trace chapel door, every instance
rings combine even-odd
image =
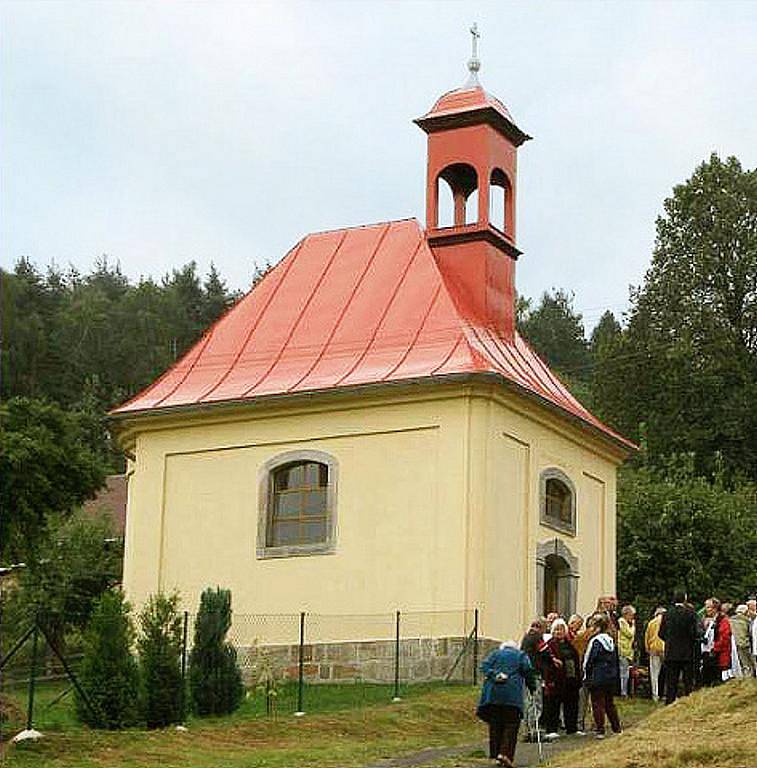
[[[542,609],[542,615],[547,616],[549,613],[558,611],[558,583],[559,575],[557,569],[554,564],[550,562],[551,558],[547,558],[544,571],[544,603]]]
[[[567,618],[571,610],[569,588],[569,579],[570,573],[568,564],[560,555],[550,555],[545,558],[543,602],[543,616],[555,612]]]

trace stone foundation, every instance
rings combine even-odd
[[[308,644],[303,647],[303,675],[307,683],[351,682],[393,683],[395,678],[395,640],[367,640],[363,641]],[[446,637],[442,638],[404,638],[400,640],[400,680],[405,683],[437,681],[445,679],[465,646],[466,637]],[[286,680],[297,680],[299,673],[299,646],[295,644],[283,645],[262,645],[258,648],[246,646],[237,648],[239,664],[246,684],[251,684],[257,653],[265,653],[268,657],[277,677]],[[473,645],[472,640],[450,676],[451,681],[473,681]],[[491,649],[498,645],[498,641],[487,638],[478,638],[478,657],[479,663]]]

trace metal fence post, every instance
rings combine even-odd
[[[402,700],[399,694],[400,678],[400,623],[401,613],[397,609],[396,614],[395,641],[394,690],[393,702],[398,702]]]
[[[301,612],[300,617],[299,649],[298,666],[298,685],[297,708],[294,716],[303,716],[305,713],[303,707],[304,670],[304,647],[305,625],[305,612]]]
[[[76,677],[65,658],[52,641],[43,627],[39,627],[39,631],[42,635],[47,644],[59,661],[76,691],[86,705],[93,717],[95,721],[102,721],[101,713],[94,707],[93,703],[78,681]]]
[[[2,645],[4,625],[3,627],[4,613],[4,594],[2,586],[2,581],[0,581],[0,661],[3,657]],[[2,693],[3,687],[2,668],[0,668],[0,696]],[[0,743],[2,743],[2,717],[0,717]]]
[[[473,658],[473,686],[477,685],[478,673],[478,645],[479,623],[479,608],[474,608],[474,625]]]
[[[38,636],[39,632],[37,623],[35,619],[32,637],[32,652],[29,684],[28,695],[27,724],[26,729],[29,731],[33,730],[33,714],[36,679],[37,653],[38,649]]]

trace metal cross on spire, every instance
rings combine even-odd
[[[481,67],[481,63],[478,57],[478,41],[480,37],[477,25],[475,22],[469,30],[472,36],[472,54],[467,66],[470,73],[468,80],[465,85],[466,88],[473,88],[479,86],[478,76],[477,74]]]

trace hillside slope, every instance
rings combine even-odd
[[[657,711],[631,730],[607,741],[595,742],[580,750],[572,750],[556,756],[549,764],[549,768],[757,768],[757,679],[730,682],[717,688],[701,690]]]

